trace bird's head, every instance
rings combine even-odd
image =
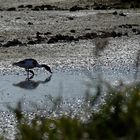
[[[45,69],[51,73],[52,73],[51,68],[49,66],[42,64],[41,66],[45,68]]]

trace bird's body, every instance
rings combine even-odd
[[[36,60],[34,59],[24,59],[24,60],[17,62],[13,63],[13,65],[21,67],[27,69],[32,69],[36,67],[39,67],[40,66]]]
[[[25,59],[18,62],[13,63],[13,66],[18,66],[22,68],[25,68],[26,72],[27,70],[27,75],[29,78],[29,72],[33,74],[32,75],[31,77],[35,76],[34,75],[34,72],[31,70],[29,69],[32,69],[36,67],[40,67],[39,68],[43,67],[48,71],[51,73],[52,73],[52,72],[49,66],[48,66],[44,64],[39,64],[35,59],[29,58],[31,59]]]

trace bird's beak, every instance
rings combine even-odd
[[[16,66],[16,63],[13,63],[12,66]]]

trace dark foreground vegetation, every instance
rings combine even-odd
[[[72,112],[68,115],[62,115],[57,118],[41,117],[40,115],[36,115],[36,116],[33,120],[29,121],[28,117],[26,117],[21,111],[20,102],[17,108],[13,110],[15,114],[17,121],[17,131],[16,140],[139,140],[140,138],[140,83],[138,82],[132,85],[125,85],[121,82],[119,86],[114,87],[109,84],[105,82],[101,81],[99,85],[97,86],[96,95],[94,96],[89,95],[87,91],[85,99],[85,105],[81,108],[85,107],[85,111],[84,115],[90,115],[90,118],[84,122],[79,116],[72,117]],[[105,98],[105,102],[101,105],[98,110],[94,111],[93,110],[99,99],[103,88],[107,94]]]

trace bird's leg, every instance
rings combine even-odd
[[[28,70],[28,73],[29,71],[32,75],[28,78],[31,79],[34,77],[34,72],[32,70]]]
[[[29,79],[29,69],[26,69],[27,75],[27,79]]]

